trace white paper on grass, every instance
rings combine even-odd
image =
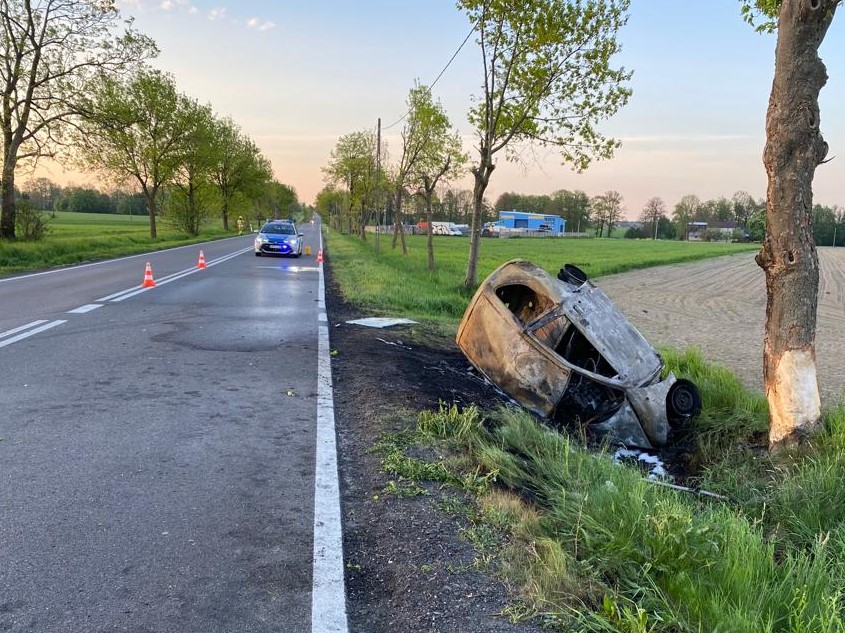
[[[375,328],[383,328],[398,325],[414,324],[418,322],[409,319],[401,318],[387,318],[369,317],[347,321],[348,324],[358,325]]]

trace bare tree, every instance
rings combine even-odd
[[[658,235],[657,232],[660,219],[665,216],[666,210],[665,204],[660,197],[653,197],[647,202],[642,211],[641,218],[644,229],[648,228],[648,235],[650,235],[656,240]]]
[[[2,140],[2,168],[0,238],[15,238],[15,171],[20,161],[36,161],[41,157],[55,155],[63,141],[63,130],[79,111],[79,101],[90,78],[99,73],[118,73],[158,53],[154,42],[128,26],[120,35],[113,34],[120,18],[112,0],[1,0],[0,5],[0,83],[2,102],[0,109],[0,136]]]

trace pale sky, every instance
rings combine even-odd
[[[156,39],[162,54],[152,64],[173,74],[181,91],[212,106],[220,116],[231,116],[271,160],[277,179],[296,188],[301,200],[310,203],[324,184],[321,172],[339,135],[365,129],[374,130],[379,116],[385,129],[404,115],[406,96],[415,79],[430,85],[469,32],[469,21],[449,0],[118,0],[123,16],[133,16],[138,29]],[[740,17],[738,0],[633,0],[629,22],[620,35],[623,48],[618,63],[634,71],[631,102],[600,128],[624,143],[615,156],[578,175],[560,164],[553,150],[540,150],[522,166],[499,161],[486,194],[491,203],[504,191],[541,194],[564,188],[584,190],[590,197],[612,188],[622,193],[628,217],[636,218],[649,197],[661,196],[669,209],[687,192],[707,199],[745,190],[758,198],[765,196],[766,176],[761,162],[766,107],[773,73],[775,37],[755,33]],[[815,202],[845,205],[845,125],[841,106],[845,98],[845,7],[835,19],[821,51],[830,77],[821,97],[821,126],[834,160],[818,169],[815,182]],[[483,74],[479,48],[471,38],[432,90],[465,138],[465,149],[475,158],[472,130],[465,120],[472,94],[478,94]],[[400,124],[384,131],[389,151],[397,153]],[[468,177],[456,185],[471,189]]]

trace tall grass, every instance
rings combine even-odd
[[[327,250],[333,264],[332,269],[347,299],[374,313],[399,315],[428,320],[458,320],[462,314],[472,293],[463,286],[470,242],[467,238],[434,236],[436,268],[432,273],[427,266],[426,236],[408,236],[409,254],[403,257],[399,248],[391,249],[390,236],[381,236],[380,253],[374,253],[374,236],[369,235],[366,243],[359,238],[330,231]],[[482,240],[478,268],[478,279],[482,279],[503,262],[517,258],[527,259],[555,274],[566,263],[576,264],[593,277],[657,265],[683,262],[756,250],[756,245],[613,239],[511,238]]]
[[[716,501],[655,485],[637,469],[616,464],[607,453],[592,453],[568,436],[546,428],[522,410],[502,409],[483,421],[477,409],[444,408],[419,415],[419,438],[437,438],[470,454],[477,476],[494,476],[501,487],[480,497],[477,520],[504,530],[498,570],[521,592],[522,608],[508,612],[519,617],[537,616],[554,630],[683,632],[722,631],[734,633],[845,632],[842,598],[845,524],[842,520],[841,493],[834,493],[830,500],[835,509],[822,510],[818,503],[832,488],[824,484],[814,494],[796,495],[795,491],[836,481],[815,466],[825,450],[812,455],[793,455],[791,473],[756,483],[767,497],[767,510],[736,500]],[[842,410],[830,426],[842,424]],[[714,367],[715,380],[723,370]],[[727,398],[720,405],[731,407]]]
[[[69,265],[156,250],[232,236],[234,232],[222,230],[222,221],[216,220],[204,227],[200,237],[193,237],[172,229],[161,219],[157,226],[158,238],[150,239],[148,219],[144,216],[58,212],[55,218],[50,220],[48,234],[44,239],[36,242],[16,242],[0,241],[0,275],[48,268],[56,266]]]

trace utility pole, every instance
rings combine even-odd
[[[381,170],[380,162],[381,146],[381,119],[379,116],[377,126],[377,161],[376,184],[376,224],[375,247],[375,253],[379,254],[380,242],[381,218],[381,190],[380,192],[381,182],[380,178]]]

